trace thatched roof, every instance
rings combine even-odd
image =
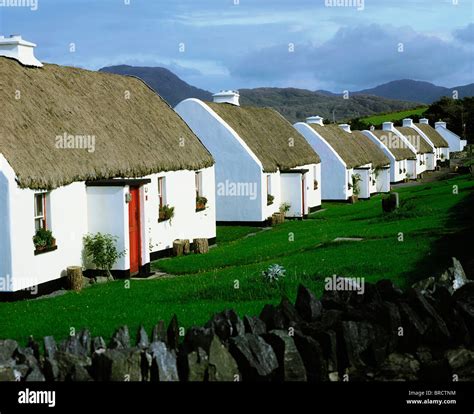
[[[320,163],[320,159],[304,137],[298,133],[288,121],[276,111],[270,108],[262,108],[246,106],[239,106],[223,103],[207,103],[207,105],[231,127],[248,146],[261,162],[265,172],[275,172],[279,170],[286,170],[305,165]]]
[[[0,58],[0,100],[3,112],[0,124],[0,151],[15,171],[20,186],[35,189],[52,189],[72,182],[120,177],[135,178],[158,172],[184,169],[195,170],[213,165],[213,158],[180,117],[156,93],[140,80],[135,78],[47,64],[42,68],[26,68],[16,61],[8,58]],[[89,152],[84,149],[62,149],[57,147],[57,135],[95,135],[95,152]],[[15,99],[16,90],[21,93],[21,99]]]
[[[414,146],[418,153],[432,153],[433,151],[432,147],[428,143],[416,130],[410,127],[396,127],[397,130]]]
[[[354,131],[350,133],[343,130],[337,125],[333,124],[323,126],[316,124],[309,124],[315,131],[325,139],[344,161],[349,169],[371,163],[376,167],[380,167],[390,164],[390,160],[385,155],[381,149],[360,131]]]
[[[436,148],[447,148],[450,146],[449,145],[445,139],[431,126],[427,124],[418,123],[414,124],[428,137]]]
[[[416,159],[416,154],[411,150],[407,146],[399,136],[391,131],[379,130],[371,131],[380,141],[386,145],[397,161],[409,159]]]

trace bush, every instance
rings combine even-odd
[[[285,213],[289,212],[292,204],[288,203],[285,202],[281,204],[279,208],[280,213],[284,214]]]
[[[97,269],[105,271],[109,277],[111,275],[111,270],[116,262],[125,255],[125,251],[119,252],[116,246],[116,244],[118,237],[107,234],[99,233],[95,234],[89,234],[84,237],[84,255],[86,260],[94,265]]]
[[[42,248],[54,246],[55,242],[55,240],[53,236],[51,231],[43,228],[40,228],[35,234],[35,236],[33,236],[33,242],[36,249],[42,249]]]

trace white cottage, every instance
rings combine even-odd
[[[290,206],[285,216],[292,218],[302,218],[321,206],[320,165],[320,158],[307,143],[278,112],[272,109],[246,106],[240,106],[238,91],[224,91],[214,95],[214,103],[203,102],[197,99],[187,99],[178,104],[175,109],[200,139],[216,160],[216,189],[217,219],[219,223],[231,223],[235,222],[258,225],[264,223],[285,203]]]
[[[43,284],[54,284],[64,275],[67,266],[82,265],[83,237],[89,233],[108,233],[117,237],[117,248],[126,254],[114,265],[113,275],[126,277],[136,274],[149,274],[151,260],[168,253],[175,239],[207,238],[213,243],[216,235],[215,217],[214,170],[212,157],[180,117],[147,85],[135,78],[47,64],[41,67],[19,57],[27,55],[21,38],[11,38],[7,57],[0,57],[0,100],[2,104],[2,121],[0,125],[0,292],[11,292]],[[34,245],[32,238],[41,228],[51,231],[55,240],[45,246]],[[12,42],[18,50],[18,59],[12,51]],[[0,41],[0,55],[4,52]]]
[[[429,142],[433,146],[435,154],[436,162],[436,166],[439,162],[443,162],[450,159],[450,155],[449,146],[448,142],[442,137],[436,129],[429,125],[429,120],[425,118],[419,119],[419,123],[414,123],[414,128],[422,134],[423,138]]]
[[[407,159],[406,168],[403,167],[401,175],[405,174],[405,177],[411,179],[415,179],[427,170],[428,165],[434,164],[434,153],[432,148],[421,136],[417,131],[409,127],[395,127],[392,122],[384,122],[382,126],[384,132],[391,132],[400,139],[402,144],[412,152],[416,154],[416,159]]]
[[[448,129],[446,122],[439,121],[435,123],[436,132],[438,132],[448,144],[450,152],[458,152],[463,151],[465,146],[467,145],[467,141],[462,139],[456,134]]]
[[[406,179],[415,179],[417,176],[412,176],[409,172],[409,163],[416,163],[416,152],[410,149],[404,140],[395,133],[390,130],[373,130],[364,130],[363,133],[379,147],[390,160],[390,179],[391,183],[395,183],[400,182]]]
[[[371,194],[390,191],[390,161],[378,147],[360,131],[351,131],[350,126],[346,124],[338,125],[324,125],[322,117],[316,116],[307,118],[306,122],[295,123],[294,127],[303,135],[311,146],[321,156],[321,176],[322,200],[346,200],[356,194],[359,198],[366,199],[370,198]]]

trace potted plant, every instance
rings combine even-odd
[[[314,180],[314,188],[313,186],[314,190],[317,190],[319,188],[319,184],[317,180]]]
[[[267,206],[269,206],[273,204],[274,200],[274,196],[270,194],[267,194]]]
[[[206,206],[208,201],[206,197],[201,196],[197,196],[196,199],[196,212],[202,211],[206,209]]]
[[[36,250],[38,251],[42,251],[48,248],[57,246],[56,245],[56,241],[52,234],[50,230],[42,228],[41,228],[36,231],[35,236],[33,236],[33,242]]]
[[[168,204],[164,204],[166,205],[160,206],[159,211],[159,217],[158,222],[162,222],[164,221],[171,220],[174,216],[174,207],[170,207]]]

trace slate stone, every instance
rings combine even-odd
[[[167,329],[167,339],[166,343],[170,349],[177,349],[179,345],[179,326],[177,316],[178,315],[174,314]]]
[[[411,306],[404,302],[400,302],[399,305],[400,314],[402,319],[403,336],[400,337],[400,341],[402,342],[404,349],[410,350],[414,350],[420,345],[422,337],[424,336],[427,330],[427,325],[420,317],[412,308]]]
[[[231,339],[230,344],[230,351],[238,363],[244,381],[266,380],[270,380],[278,367],[279,366],[277,357],[272,347],[261,337],[257,335],[248,333]]]
[[[0,366],[0,383],[3,382],[11,382],[16,381],[16,376],[14,370],[14,368],[9,366]]]
[[[0,340],[0,364],[3,364],[7,362],[11,359],[12,359],[15,352],[18,347],[18,343],[13,340],[7,339],[5,340]]]
[[[45,336],[43,340],[44,344],[45,354],[47,357],[54,358],[54,356],[57,350],[58,350],[56,342],[53,336]]]
[[[217,335],[213,339],[210,346],[208,371],[209,375],[209,381],[226,382],[241,380],[241,376],[236,362],[228,350],[221,341]]]
[[[175,352],[173,350],[169,350],[164,342],[154,342],[149,346],[149,351],[152,357],[151,380],[153,381],[170,382],[179,380],[177,366],[177,361]]]
[[[287,332],[280,330],[274,330],[264,336],[265,340],[271,345],[277,357],[279,367],[276,372],[276,379],[283,381],[307,381],[306,370],[302,358],[300,355],[293,339]]]
[[[208,380],[208,375],[209,359],[207,354],[202,348],[198,348],[197,350],[190,353],[187,356],[188,371],[187,380],[190,382],[202,382]]]
[[[44,375],[48,381],[70,381],[74,380],[76,371],[80,370],[79,366],[83,368],[87,371],[91,366],[92,362],[90,358],[86,356],[73,354],[62,351],[56,351],[54,358],[46,357],[44,365]]]
[[[295,308],[303,319],[309,322],[317,320],[321,317],[322,308],[322,304],[310,290],[300,284],[298,288],[297,296],[295,304]]]
[[[212,328],[196,327],[192,327],[187,330],[183,343],[186,352],[191,352],[195,351],[199,348],[201,348],[207,352],[209,352],[211,342],[214,336],[214,332]]]
[[[27,344],[27,348],[31,349],[33,352],[34,357],[38,360],[40,359],[40,346],[37,341],[36,342],[32,336],[30,336]]]
[[[264,322],[259,318],[255,316],[244,316],[244,320],[245,333],[248,333],[258,335],[262,335],[266,333],[266,326]]]
[[[322,382],[328,380],[327,362],[324,358],[323,351],[319,343],[315,339],[296,331],[294,338],[295,344],[302,359],[306,370],[307,378],[309,382]]]
[[[451,369],[452,373],[458,376],[458,380],[463,381],[474,381],[474,351],[461,347],[461,348],[450,350],[446,352],[446,358],[449,365]]]
[[[210,321],[204,326],[207,328],[212,328],[215,334],[223,341],[227,341],[229,338],[240,335],[245,333],[245,328],[243,322],[234,310],[227,310],[226,311],[219,313],[214,314]]]
[[[409,354],[392,353],[387,358],[380,368],[375,379],[380,381],[393,381],[397,380],[412,381],[417,381],[420,368],[420,364],[413,355]]]
[[[37,367],[33,368],[27,375],[25,380],[28,382],[44,382],[46,381],[45,377],[39,367],[38,365]]]
[[[165,324],[163,320],[160,320],[153,328],[151,342],[167,342],[167,332]]]
[[[374,332],[374,327],[370,324],[366,322],[342,321],[342,334],[344,339],[346,352],[347,352],[347,358],[350,364],[355,367],[363,367],[367,364],[375,365],[375,358],[372,353],[372,346],[375,341]]]
[[[385,279],[377,281],[375,285],[379,293],[382,300],[394,302],[398,302],[403,296],[403,291],[396,286],[390,279]]]
[[[337,340],[337,336],[335,331],[331,330],[324,331],[314,331],[312,337],[317,340],[321,347],[328,366],[328,371],[329,373],[338,371],[338,363]]]
[[[96,352],[106,350],[107,348],[105,340],[101,337],[96,337],[93,339],[92,346],[92,352]]]
[[[111,349],[126,349],[130,348],[130,336],[129,331],[127,326],[124,326],[116,330],[111,339],[111,341],[109,347]]]
[[[142,351],[136,348],[126,349],[113,348],[115,349],[109,349],[102,353],[96,355],[94,359],[94,371],[99,381],[128,382],[128,381],[133,382],[142,381]]]
[[[265,323],[267,330],[279,329],[283,329],[287,328],[284,317],[282,313],[280,308],[275,307],[275,306],[270,304],[266,304],[259,315],[259,319]]]
[[[146,331],[143,326],[140,326],[140,327],[137,334],[137,347],[140,349],[144,349],[148,348],[149,344],[149,340],[148,335]]]

